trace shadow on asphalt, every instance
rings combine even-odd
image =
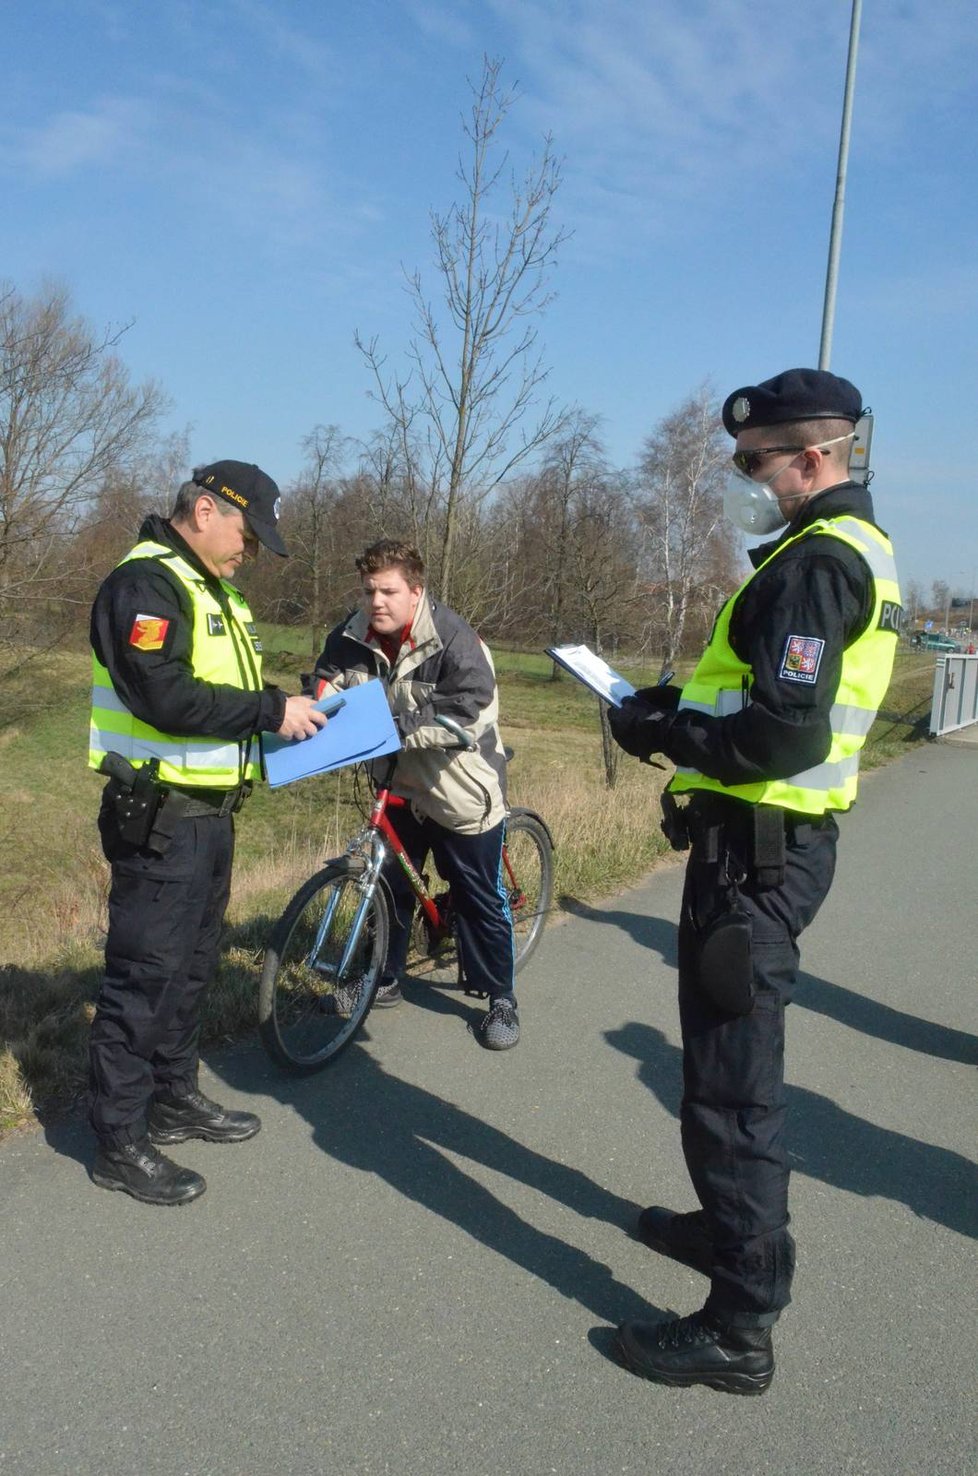
[[[916,1215],[973,1238],[978,1238],[978,1167],[963,1156],[866,1121],[812,1090],[788,1085],[788,1148],[792,1170],[857,1195],[885,1198],[905,1205]],[[639,1078],[670,1113],[677,1114],[678,1100],[662,1070],[663,1056],[673,1056],[673,1069],[678,1072],[681,1054],[656,1028],[634,1022],[604,1034],[610,1045],[639,1062]]]
[[[978,1064],[978,1036],[917,1017],[827,980],[800,971],[793,1003],[825,1016],[861,1033],[924,1054],[965,1064]],[[616,926],[641,946],[654,949],[668,966],[676,967],[678,931],[675,922],[625,911],[593,908],[575,898],[561,898],[561,906],[573,915],[591,921]]]
[[[579,1248],[535,1227],[452,1160],[454,1156],[472,1161],[552,1199],[585,1218],[599,1219],[626,1230],[634,1221],[637,1206],[601,1187],[579,1170],[546,1157],[434,1093],[397,1079],[355,1043],[326,1075],[294,1079],[269,1068],[251,1052],[233,1053],[219,1063],[221,1077],[242,1092],[265,1090],[306,1119],[325,1155],[384,1180],[397,1192],[467,1232],[472,1238],[611,1323],[634,1318],[657,1320],[664,1314],[614,1278],[610,1268]],[[398,1256],[399,1226],[395,1207],[388,1221],[374,1230],[392,1256]],[[459,1001],[444,1001],[448,1009]]]

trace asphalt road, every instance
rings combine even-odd
[[[231,1103],[260,1110],[265,1128],[254,1142],[231,1148],[185,1144],[178,1157],[208,1176],[204,1199],[179,1211],[148,1208],[89,1184],[90,1146],[82,1123],[62,1123],[0,1149],[3,1228],[1,1476],[285,1476],[322,1472],[457,1476],[607,1473],[958,1476],[978,1468],[976,1409],[976,978],[978,749],[936,743],[867,778],[859,807],[844,820],[837,885],[803,943],[804,981],[789,1016],[793,1220],[800,1251],[794,1303],[776,1329],[777,1378],[762,1400],[656,1387],[627,1374],[610,1357],[610,1327],[622,1318],[696,1309],[706,1283],[628,1236],[637,1207],[650,1202],[692,1207],[678,1142],[679,1059],[673,964],[681,869],[667,866],[643,885],[552,929],[521,984],[524,1041],[510,1054],[482,1053],[465,1030],[468,1003],[420,988],[405,1006],[370,1019],[369,1037],[322,1077],[296,1082],[278,1075],[254,1044],[209,1059],[204,1086]]]

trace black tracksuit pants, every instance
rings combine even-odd
[[[739,806],[737,818],[720,825],[715,859],[695,838],[688,863],[679,934],[679,1001],[683,1046],[684,1091],[681,1112],[682,1145],[689,1173],[704,1212],[716,1252],[706,1307],[729,1325],[770,1326],[789,1302],[796,1250],[788,1228],[788,1162],[785,1141],[784,1012],[795,988],[799,957],[796,938],[815,916],[830,887],[834,871],[838,828],[831,815],[812,821],[786,819],[786,865],[782,884],[760,890],[753,873],[748,806]],[[723,1012],[706,998],[697,980],[697,949],[702,927],[732,904],[727,877],[745,874],[735,890],[751,921],[751,960],[756,997],[751,1013],[739,1016]]]
[[[430,850],[440,875],[451,886],[460,958],[467,987],[495,998],[514,995],[514,944],[512,919],[502,875],[502,847],[506,822],[474,835],[455,833],[429,819],[418,819],[406,805],[398,808],[391,819],[414,867],[420,871]],[[396,976],[405,965],[415,897],[398,861],[391,856],[383,872],[392,893],[391,925],[385,976]]]
[[[234,844],[233,817],[209,816],[179,820],[166,855],[161,856],[120,842],[110,808],[104,803],[98,821],[104,849],[112,870],[104,975],[90,1037],[91,1105],[90,1122],[105,1146],[120,1146],[144,1136],[148,1110],[155,1092],[196,1085],[202,995],[217,966],[223,920],[229,896]]]

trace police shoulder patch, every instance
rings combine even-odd
[[[826,641],[815,637],[791,634],[787,637],[778,673],[779,679],[807,684],[815,684]]]
[[[904,608],[895,602],[883,601],[878,625],[879,629],[888,631],[899,636],[902,630],[904,621]]]
[[[137,649],[144,651],[156,651],[162,649],[170,623],[169,619],[141,613],[136,615],[129,636],[129,644]]]

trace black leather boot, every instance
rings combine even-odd
[[[639,1239],[655,1251],[678,1261],[708,1276],[712,1273],[713,1247],[702,1210],[684,1213],[677,1213],[665,1208],[651,1206],[642,1211],[637,1222],[636,1233]]]
[[[125,1192],[141,1202],[154,1205],[176,1205],[188,1203],[205,1192],[206,1184],[204,1178],[192,1170],[179,1166],[157,1151],[150,1141],[145,1139],[118,1148],[99,1144],[92,1174],[93,1183],[103,1188]]]
[[[149,1136],[153,1143],[166,1146],[196,1138],[219,1143],[234,1143],[246,1140],[256,1135],[261,1127],[260,1119],[254,1114],[226,1109],[210,1099],[197,1089],[179,1095],[169,1093],[156,1096],[151,1105],[149,1115]]]
[[[622,1361],[633,1372],[653,1381],[672,1386],[701,1384],[728,1393],[743,1395],[761,1395],[771,1383],[775,1368],[770,1328],[736,1328],[715,1323],[708,1313],[700,1312],[682,1319],[655,1324],[636,1322],[625,1323],[617,1331],[617,1348]]]

